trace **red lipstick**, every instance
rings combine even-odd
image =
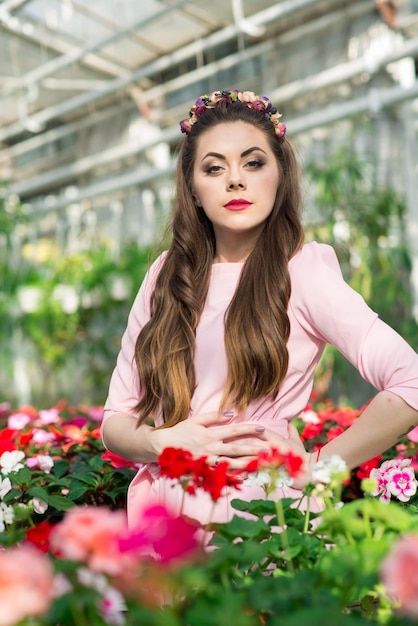
[[[224,205],[224,209],[225,208],[229,210],[235,210],[233,211],[243,210],[252,204],[252,203],[244,199],[231,199],[229,202]]]

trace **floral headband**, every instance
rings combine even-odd
[[[240,102],[245,104],[250,108],[263,114],[265,118],[270,120],[274,126],[276,134],[279,138],[283,138],[286,132],[286,126],[279,121],[282,116],[272,104],[268,97],[255,95],[253,92],[247,91],[241,92],[237,90],[225,90],[223,91],[215,91],[208,95],[203,95],[196,100],[189,113],[189,117],[180,122],[180,128],[182,133],[189,134],[192,126],[204,113],[208,109],[215,108],[219,106],[228,106],[236,102]]]

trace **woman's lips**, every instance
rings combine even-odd
[[[252,203],[243,199],[235,199],[228,201],[224,206],[227,210],[236,211],[242,210],[248,207],[248,206],[252,204]]]

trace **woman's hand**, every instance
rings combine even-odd
[[[206,456],[209,463],[214,465],[223,460],[227,460],[232,469],[243,469],[250,461],[254,459],[261,450],[266,450],[270,447],[262,437],[265,431],[264,427],[257,423],[224,423],[230,420],[216,412],[195,415],[169,428],[163,429],[154,429],[149,434],[154,450],[157,456],[167,447],[183,448],[189,451],[195,456]]]

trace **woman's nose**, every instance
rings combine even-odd
[[[229,190],[240,189],[244,189],[246,185],[244,180],[242,176],[238,175],[231,175],[228,182],[228,188]]]

